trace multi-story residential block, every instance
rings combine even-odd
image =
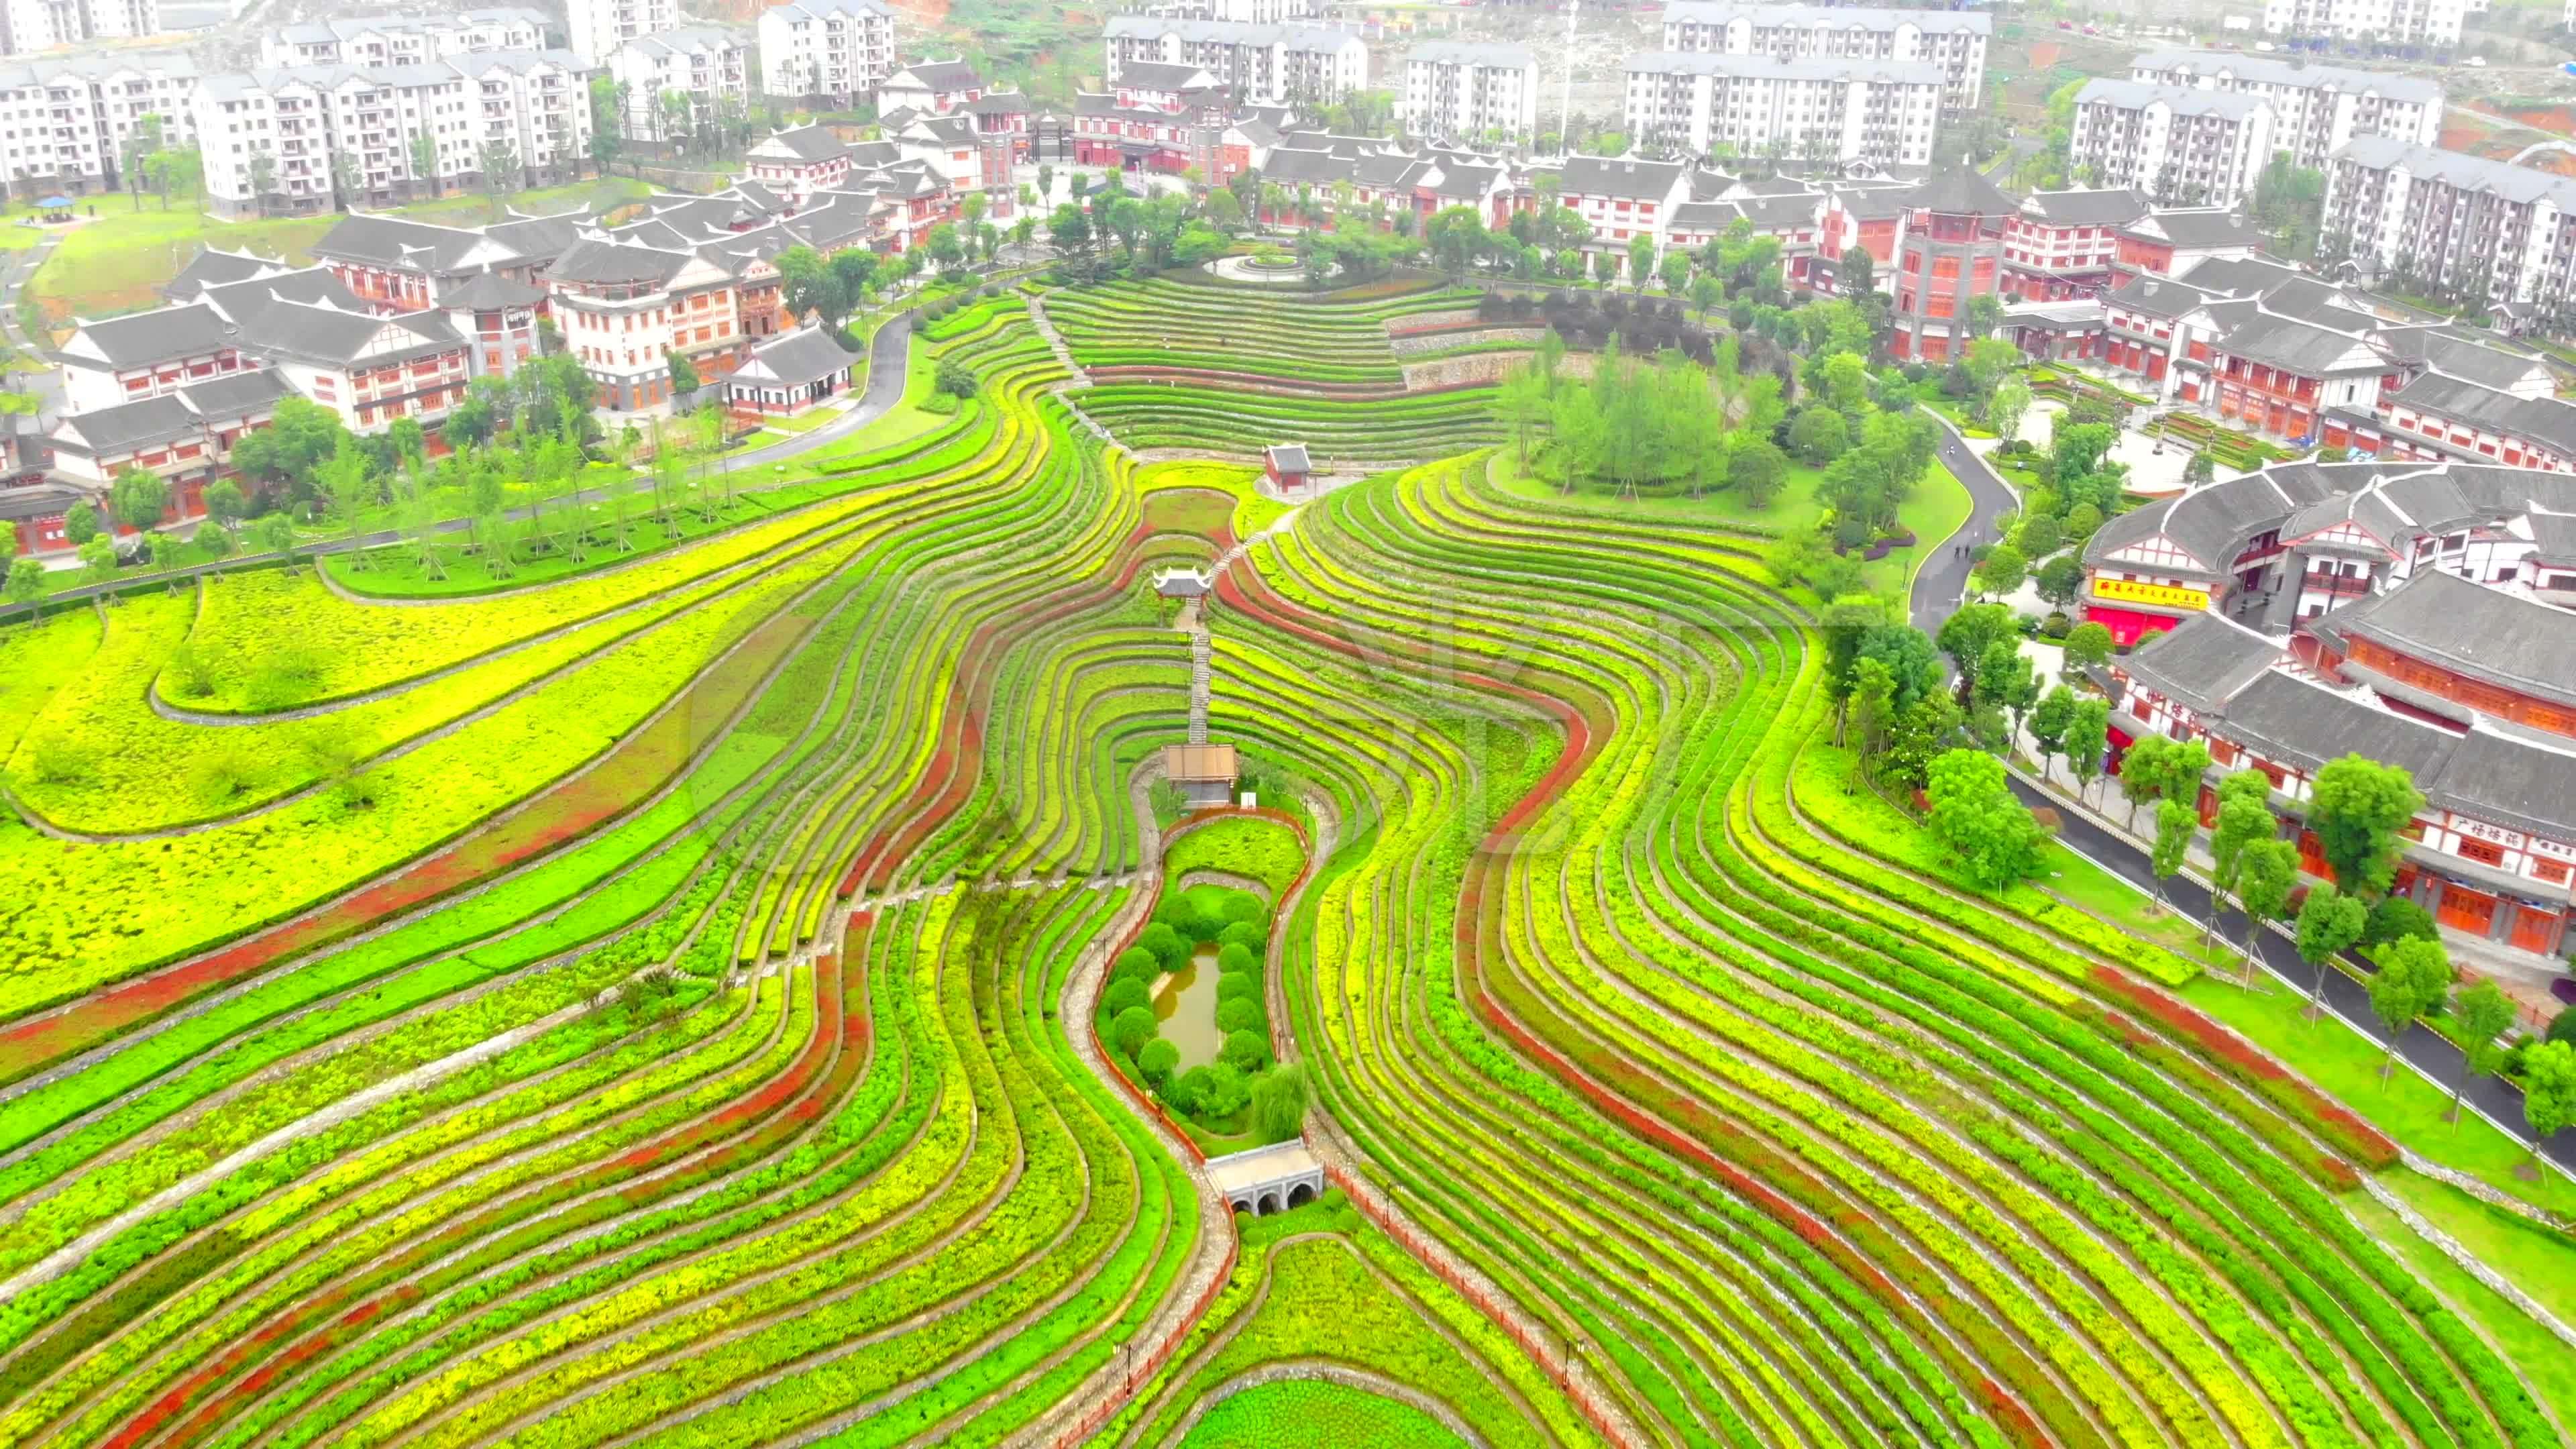
[[[1369,57],[1366,42],[1354,32],[1324,26],[1161,18],[1145,15],[1112,16],[1106,26],[1106,81],[1115,86],[1124,65],[1138,61],[1199,66],[1252,101],[1331,103],[1368,84]]]
[[[1242,24],[1274,24],[1313,17],[1319,13],[1320,7],[1314,0],[1162,0],[1146,7],[1144,13],[1157,18],[1214,20]]]
[[[2297,165],[2322,168],[2330,155],[2357,136],[2376,135],[2423,145],[2434,144],[2441,129],[2446,94],[2438,84],[2408,76],[2206,51],[2170,50],[2142,54],[2132,59],[2130,79],[2144,84],[2194,87],[2251,96],[2264,101],[2273,114],[2272,148],[2289,152]]]
[[[1669,52],[1727,53],[1783,60],[1834,59],[1879,62],[1927,62],[1940,66],[1946,78],[1944,105],[1972,111],[1980,106],[1987,48],[1992,31],[1992,16],[1983,10],[1916,10],[1798,4],[1751,3],[1747,0],[1671,0],[1662,16],[1662,49]]]
[[[2025,198],[2005,227],[1999,291],[2007,301],[2050,302],[2099,297],[2116,283],[2121,229],[2149,215],[2146,199],[2129,188],[2035,192]]]
[[[1977,296],[1999,296],[2006,227],[2018,216],[2018,205],[1981,172],[1952,166],[1899,196],[1904,209],[1893,264],[1890,351],[1898,358],[1937,362],[1963,354],[1973,336],[1968,306]]]
[[[158,0],[7,0],[0,4],[0,49],[11,55],[23,56],[105,40],[145,38],[163,33]]]
[[[200,80],[195,64],[183,56],[106,56],[0,66],[0,166],[6,166],[6,181],[29,199],[56,192],[77,194],[108,187],[125,188],[134,164],[127,151],[142,133],[144,116],[159,116],[165,141],[182,147],[196,140],[194,98]]]
[[[763,11],[758,22],[762,91],[771,96],[827,99],[845,107],[873,94],[896,69],[894,12],[879,0],[795,0]]]
[[[606,68],[612,80],[625,89],[621,119],[627,139],[659,143],[698,133],[728,114],[745,114],[749,103],[754,44],[749,31],[695,23],[628,42],[607,56]]]
[[[398,15],[359,20],[302,21],[270,32],[261,39],[260,62],[263,66],[417,64],[476,51],[545,49],[547,20],[541,11],[518,7],[470,9],[450,15]]]
[[[593,234],[576,241],[546,272],[551,311],[569,354],[578,358],[599,389],[599,406],[610,411],[648,410],[668,405],[672,391],[670,357],[686,358],[710,381],[732,369],[743,341],[732,271],[692,250],[653,246]]]
[[[2069,171],[2091,185],[2135,188],[2159,203],[2232,206],[2251,193],[2274,148],[2274,118],[2269,104],[2253,95],[2096,78],[2078,92],[2068,157]]]
[[[349,190],[351,204],[374,204],[479,182],[488,164],[510,165],[532,184],[567,181],[587,165],[591,115],[582,69],[568,52],[472,52],[421,66],[299,67],[206,78],[197,88],[195,118],[209,203],[220,214],[317,212],[330,206],[335,189]]]
[[[2470,7],[2461,0],[2266,0],[2262,28],[2269,34],[2434,47],[2456,46],[2461,37],[2464,16]]]
[[[1726,151],[1745,156],[1772,154],[1815,160],[1855,160],[1908,165],[1929,164],[1942,107],[1945,76],[1933,63],[1785,59],[1717,52],[1667,52],[1630,57],[1626,63],[1625,123],[1632,136],[1647,145],[1678,145],[1699,153]]]
[[[1408,129],[1417,134],[1467,140],[1492,132],[1522,138],[1535,134],[1538,111],[1538,66],[1534,55],[1523,46],[1441,41],[1416,46],[1407,56],[1398,114]]]
[[[606,57],[629,41],[680,27],[686,21],[675,0],[566,0],[568,47],[585,67],[596,68],[604,64]]]
[[[2320,256],[2349,258],[2366,278],[2404,277],[2415,290],[2445,290],[2481,299],[2517,331],[2576,309],[2576,179],[2500,161],[2365,135],[2348,143],[2328,160]]]

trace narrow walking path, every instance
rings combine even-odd
[[[1933,552],[1924,559],[1913,581],[1908,604],[1912,625],[1930,635],[1965,599],[1973,549],[1997,541],[1996,517],[2020,506],[2016,493],[1968,447],[1962,435],[1937,410],[1924,409],[1944,430],[1936,456],[1968,490],[1972,501],[1971,514],[1948,542],[1930,545]]]

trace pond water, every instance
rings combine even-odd
[[[1185,969],[1159,977],[1154,987],[1150,1004],[1159,1022],[1158,1035],[1172,1043],[1179,1053],[1179,1071],[1216,1061],[1224,1043],[1215,1021],[1218,947],[1209,943],[1199,945]]]

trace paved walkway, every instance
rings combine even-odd
[[[1923,409],[1942,427],[1944,436],[1936,455],[1969,490],[1973,504],[1970,517],[1947,544],[1936,544],[1916,574],[1909,601],[1909,615],[1914,626],[1931,635],[1965,598],[1968,577],[1973,567],[1968,551],[1997,540],[1994,518],[2019,506],[2016,495],[1991,468],[1970,449],[1965,440],[1937,410]]]
[[[2030,804],[2055,808],[2061,821],[2058,838],[2080,853],[2150,894],[2157,888],[2145,845],[2015,772],[2011,787]],[[2402,1056],[2447,1092],[2461,1078],[2464,1065],[2461,1050],[2420,1023],[2411,1023],[2397,1042]],[[2473,1080],[2466,1101],[2519,1141],[2532,1141],[2519,1089],[2495,1076]],[[2340,970],[2325,973],[2325,997],[2328,1008],[2373,1042],[2385,1044],[2389,1036],[2370,1008],[2365,984]],[[2259,961],[2298,996],[2307,997],[2315,972],[2299,957],[2291,940],[2278,931],[2265,931],[2256,942]],[[2209,889],[2185,873],[2165,884],[2167,907],[2196,923],[2207,921],[2214,906]],[[2542,1147],[2544,1154],[2563,1167],[2576,1169],[2576,1134],[2560,1133]],[[2218,930],[2231,941],[2243,941],[2246,922],[2231,907],[2219,913]]]

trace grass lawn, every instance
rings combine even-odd
[[[1967,524],[1975,504],[1969,490],[1944,466],[1935,461],[1912,496],[1899,508],[1900,523],[1914,533],[1918,542],[1911,548],[1895,550],[1865,571],[1874,592],[1902,594],[1910,588],[1916,568]]]
[[[2402,1168],[2382,1175],[2381,1183],[2490,1266],[2496,1267],[2559,1319],[2576,1325],[2576,1239],[2481,1201],[2452,1185]]]
[[[2556,1214],[2576,1216],[2576,1185],[2560,1172],[2545,1169],[2536,1180],[2525,1181],[2514,1172],[2530,1155],[2521,1142],[2471,1116],[2455,1124],[2444,1120],[2451,1094],[2403,1067],[2381,1080],[2382,1051],[2355,1031],[2333,1020],[2311,1022],[2303,1018],[2304,1000],[2265,978],[2250,992],[2226,981],[2204,976],[2180,991],[2187,1002],[2231,1027],[2344,1102],[2398,1142],[2434,1163],[2466,1173]]]
[[[2353,1217],[2480,1330],[2519,1371],[2543,1404],[2553,1411],[2562,1425],[2576,1425],[2576,1356],[2555,1336],[2407,1227],[2395,1214],[2362,1193],[2348,1193],[2339,1200]],[[2491,1257],[2481,1245],[2462,1238],[2462,1243],[2556,1313],[2564,1313],[2544,1287],[2564,1298],[2572,1261],[2563,1257],[2552,1266],[2559,1280],[2548,1284],[2523,1269]],[[2439,1184],[2400,1169],[2380,1179],[2413,1204],[2418,1185],[2465,1197]],[[2458,1234],[2448,1222],[2433,1217],[2434,1224]]]
[[[1611,515],[1642,519],[1666,519],[1714,525],[1743,525],[1785,535],[1812,526],[1824,511],[1814,494],[1821,470],[1792,463],[1786,485],[1764,508],[1752,508],[1730,490],[1718,490],[1697,498],[1679,494],[1617,499],[1595,492],[1586,492],[1585,503]],[[1508,446],[1497,449],[1491,467],[1491,478],[1506,492],[1521,498],[1554,503],[1564,501],[1562,489],[1521,466],[1515,449]]]
[[[100,316],[158,305],[158,289],[204,246],[274,256],[298,265],[309,259],[309,248],[329,230],[337,214],[227,222],[179,205],[163,210],[149,197],[138,212],[121,196],[102,201],[99,220],[65,232],[60,246],[28,283],[25,296],[57,322],[72,315]],[[523,192],[508,199],[511,208],[550,213],[591,201],[605,206],[640,199],[651,188],[628,177]],[[392,214],[448,224],[471,225],[494,219],[492,202],[479,192],[393,207]],[[0,231],[30,230],[5,224]]]

